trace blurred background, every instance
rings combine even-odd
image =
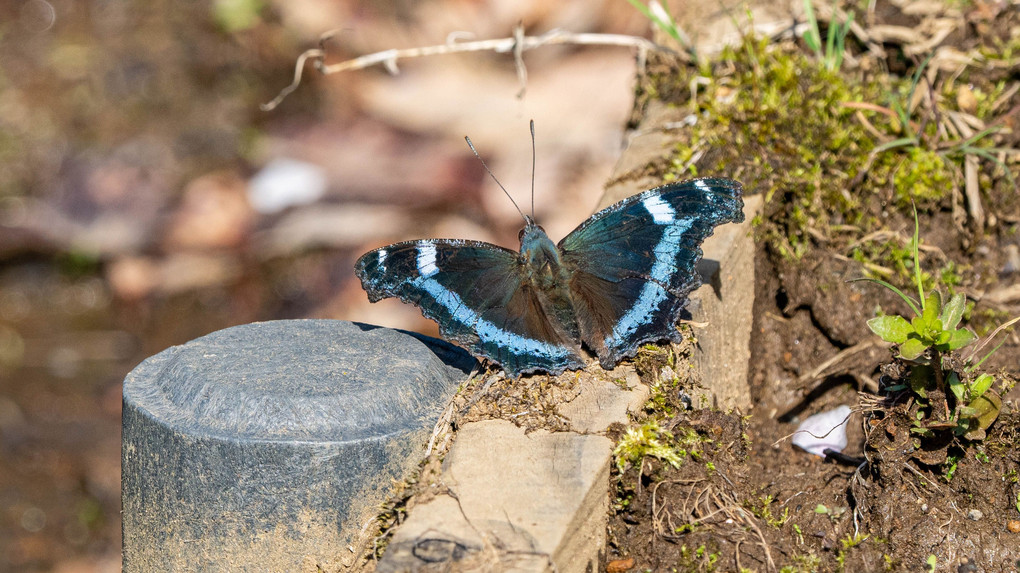
[[[191,0],[6,0],[0,4],[0,571],[106,572],[120,570],[119,480],[121,381],[145,357],[221,328],[254,321],[306,317],[342,318],[435,333],[416,309],[391,300],[370,306],[352,271],[353,262],[366,250],[395,241],[428,237],[472,238],[516,248],[521,216],[487,176],[462,139],[467,135],[523,209],[528,210],[532,161],[528,119],[537,125],[536,215],[556,241],[591,213],[623,145],[623,131],[631,110],[635,68],[633,51],[625,48],[557,46],[526,52],[527,92],[523,98],[510,56],[484,52],[401,60],[397,77],[377,68],[322,77],[309,67],[299,89],[270,113],[259,109],[291,81],[295,59],[329,30],[340,29],[325,45],[330,63],[382,50],[443,44],[454,31],[479,39],[506,38],[520,21],[531,36],[551,29],[648,35],[648,22],[624,0],[513,1],[479,0]]]

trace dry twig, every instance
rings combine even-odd
[[[322,36],[319,48],[307,50],[298,57],[295,69],[294,80],[271,101],[260,106],[263,111],[269,111],[275,108],[299,86],[306,61],[311,59],[316,69],[325,75],[382,65],[392,74],[398,73],[397,61],[401,59],[466,52],[491,51],[498,53],[513,53],[518,76],[523,88],[517,97],[522,97],[526,81],[526,70],[523,64],[522,52],[544,46],[561,44],[615,46],[637,48],[639,63],[644,61],[649,50],[679,55],[679,53],[640,37],[620,34],[574,33],[561,30],[552,30],[538,36],[525,36],[523,26],[517,25],[512,37],[497,39],[463,42],[457,40],[458,35],[451,35],[446,44],[406,49],[392,49],[374,53],[330,65],[325,64],[326,53],[321,44],[333,33]]]

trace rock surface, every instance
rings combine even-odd
[[[235,571],[316,571],[340,557],[389,493],[392,482],[401,479],[419,463],[436,418],[476,363],[468,354],[443,342],[386,329],[342,321],[300,320],[248,324],[219,331],[150,357],[125,378],[123,398],[122,496],[124,512],[124,571],[230,570]]]

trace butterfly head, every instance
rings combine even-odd
[[[521,244],[520,253],[533,269],[540,269],[546,267],[559,267],[559,252],[555,245],[547,235],[543,228],[537,224],[531,217],[525,215],[526,225],[519,233],[519,237]]]
[[[519,231],[518,238],[523,244],[526,236],[533,236],[537,234],[545,235],[544,229],[534,221],[532,217],[523,214],[525,221],[525,226]]]

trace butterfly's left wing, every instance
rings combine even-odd
[[[677,340],[676,319],[687,302],[687,294],[702,284],[694,266],[702,255],[700,245],[719,223],[743,221],[742,186],[734,180],[704,178],[666,185],[632,196],[597,213],[561,241],[559,245],[564,263],[572,272],[570,291],[577,314],[582,340],[597,353],[604,368],[611,368],[624,357],[633,355],[642,343],[664,339]]]
[[[399,243],[368,252],[356,262],[355,271],[372,302],[388,297],[395,297],[419,307],[425,316],[436,321],[444,338],[468,348],[474,355],[486,357],[502,365],[509,376],[540,370],[556,373],[584,366],[578,341],[544,311],[543,295],[525,283],[519,253],[490,244],[476,241],[435,239]]]

